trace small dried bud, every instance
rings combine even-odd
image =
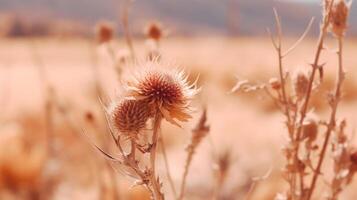
[[[145,30],[145,36],[146,34],[147,38],[149,38],[153,40],[158,41],[160,40],[163,34],[161,26],[161,24],[157,22],[150,22],[152,23],[148,24]]]
[[[134,135],[135,136],[142,130],[146,127],[146,121],[150,118],[151,114],[150,110],[146,103],[142,101],[133,100],[129,100],[125,99],[120,102],[114,106],[110,113],[112,122],[114,127],[121,133],[130,136]]]
[[[336,135],[337,139],[337,142],[342,144],[346,142],[347,142],[348,138],[345,132],[345,129],[347,125],[347,123],[345,119],[342,119],[337,121],[337,131]]]
[[[295,94],[298,100],[301,100],[307,93],[309,85],[309,76],[307,72],[307,71],[298,69],[300,70],[295,71],[293,78],[293,86]]]
[[[281,86],[281,85],[280,81],[276,78],[271,78],[269,81],[269,83],[272,89],[276,90],[280,90]]]
[[[106,43],[111,41],[113,38],[114,31],[113,24],[112,24],[108,22],[100,22],[102,23],[98,23],[95,28],[95,34],[97,42],[100,44]]]
[[[337,0],[339,1],[335,1],[334,6],[333,4],[332,9],[330,15],[330,31],[336,35],[334,36],[341,37],[344,35],[344,34],[347,28],[347,20],[349,12],[349,7],[345,1],[346,0]]]
[[[303,136],[304,140],[306,138],[311,142],[315,140],[317,136],[318,130],[318,120],[316,116],[314,114],[310,113],[309,113],[304,120],[303,125]]]
[[[85,113],[85,117],[86,121],[90,122],[91,123],[95,121],[95,118],[92,112],[89,111]]]

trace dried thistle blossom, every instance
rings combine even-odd
[[[337,0],[339,1],[335,1],[332,7],[331,13],[330,16],[330,31],[336,35],[338,37],[342,37],[344,34],[347,28],[347,20],[349,12],[349,5],[344,1],[346,0]]]
[[[110,112],[111,120],[114,126],[120,133],[130,137],[136,137],[138,133],[146,127],[146,123],[149,118],[151,114],[149,107],[143,101],[131,100],[124,99],[117,104],[113,106]]]
[[[112,24],[109,22],[101,22],[97,24],[95,28],[95,36],[98,43],[101,44],[109,42],[113,39],[114,31],[113,24]]]
[[[314,141],[316,139],[318,131],[318,119],[316,115],[312,113],[308,113],[304,120],[303,125],[303,139],[309,139],[307,140],[311,142]]]
[[[162,38],[163,34],[162,27],[160,23],[158,22],[152,22],[148,24],[144,32],[147,38],[151,39],[155,41],[159,41]]]
[[[296,96],[298,100],[301,100],[306,94],[308,90],[309,84],[309,76],[307,71],[299,69],[295,71],[293,77],[293,88]]]
[[[199,91],[194,83],[190,85],[187,81],[187,77],[183,71],[178,71],[175,69],[164,69],[161,63],[154,61],[149,61],[141,67],[141,71],[137,74],[135,78],[128,82],[127,88],[128,90],[128,97],[132,99],[141,100],[145,101],[149,106],[153,110],[157,113],[161,113],[164,118],[171,123],[180,126],[176,120],[181,121],[186,121],[191,118],[190,114],[191,110],[190,104],[191,100]]]

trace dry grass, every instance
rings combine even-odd
[[[357,72],[353,68],[357,61],[354,57],[357,42],[349,38],[342,42],[343,35],[338,26],[330,29],[331,21],[328,5],[316,50],[314,38],[307,38],[292,50],[286,60],[283,50],[290,44],[294,46],[295,38],[284,38],[279,34],[275,51],[268,38],[163,38],[162,25],[152,24],[146,29],[147,39],[143,40],[131,38],[129,29],[124,40],[118,40],[106,32],[99,45],[85,39],[59,39],[49,38],[1,40],[0,54],[1,76],[1,113],[0,168],[0,199],[150,199],[204,199],[321,199],[327,195],[329,199],[352,199],[355,195],[353,177],[355,158],[353,127],[357,122],[355,118],[357,82],[352,78]],[[183,66],[188,83],[195,83],[199,74],[198,84],[203,90],[192,98],[189,94],[195,89],[176,76],[173,83],[170,77],[176,75],[170,71],[176,65]],[[165,69],[147,71],[133,60]],[[317,86],[320,63],[325,63],[323,82]],[[236,77],[241,85],[235,88],[255,93],[230,93],[231,89],[236,83]],[[323,44],[330,47],[337,41],[339,54],[323,49]],[[196,109],[195,113],[187,113],[187,103]],[[122,16],[122,22],[128,30],[127,16]],[[285,78],[284,71],[298,74]],[[197,112],[203,105],[207,106],[207,112]],[[308,63],[311,57],[315,58],[311,68]],[[342,88],[345,70],[349,71]],[[320,98],[327,95],[328,91],[334,91],[328,98]],[[136,70],[140,75],[132,80]],[[329,29],[336,35],[329,37]],[[111,101],[114,109],[107,108]],[[335,24],[346,27],[333,20]],[[105,112],[109,113],[107,122]],[[48,143],[51,151],[45,147]]]

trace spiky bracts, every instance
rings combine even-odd
[[[190,104],[192,99],[199,91],[194,83],[190,85],[187,80],[188,76],[182,71],[170,68],[168,69],[163,67],[159,62],[153,61],[149,61],[141,67],[142,71],[138,72],[131,81],[128,82],[127,89],[127,96],[131,99],[146,101],[151,110],[162,115],[166,120],[175,125],[180,126],[178,121],[184,122],[191,118],[190,114],[192,110]]]

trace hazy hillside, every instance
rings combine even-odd
[[[237,31],[241,34],[264,34],[265,27],[273,25],[273,19],[272,8],[277,7],[282,17],[284,25],[285,33],[294,34],[299,34],[312,16],[320,17],[318,4],[305,4],[289,3],[285,1],[263,0],[238,0],[233,4],[228,0],[136,0],[132,8],[131,17],[134,29],[138,29],[147,21],[153,19],[159,19],[170,26],[176,33],[186,33],[190,34],[206,32],[211,34],[214,33],[226,33],[228,29]],[[90,26],[98,20],[105,19],[117,20],[120,12],[120,1],[116,0],[10,0],[0,0],[0,10],[4,12],[15,12],[24,15],[28,15],[38,19],[44,18],[57,19],[68,19],[78,21]],[[357,24],[357,13],[351,16],[351,24]],[[351,26],[350,33],[357,34],[357,26]],[[353,7],[357,7],[356,3]]]

